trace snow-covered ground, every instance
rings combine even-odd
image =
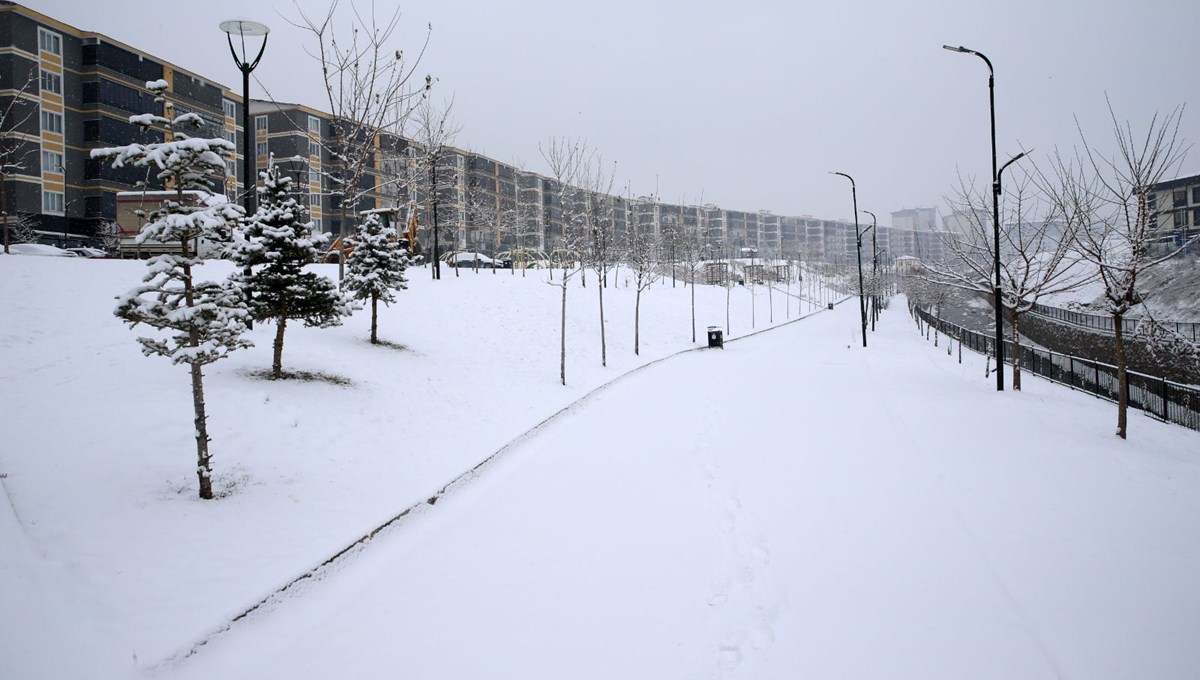
[[[643,295],[642,357],[632,355],[632,290],[607,289],[608,366],[600,367],[595,282],[569,288],[568,387],[558,385],[558,290],[538,276],[446,271],[440,283],[414,269],[411,289],[381,315],[381,336],[403,347],[369,346],[366,313],[335,330],[289,329],[284,368],[340,375],[351,383],[264,381],[249,374],[270,364],[271,325],[254,329],[255,347],[208,368],[206,382],[220,501],[196,500],[186,371],[140,354],[132,333],[111,316],[112,297],[136,283],[143,267],[132,262],[0,257],[0,410],[3,414],[0,483],[0,678],[123,677],[732,678],[1194,677],[1200,659],[1200,435],[1132,413],[1129,442],[1115,438],[1113,405],[1031,378],[1023,393],[996,393],[976,355],[958,362],[920,338],[899,303],[886,312],[863,350],[854,303],[713,350],[678,355],[616,381],[508,450],[498,461],[323,573],[214,637],[229,619],[463,472],[561,408],[638,365],[692,347],[687,288],[659,284]],[[725,325],[725,291],[700,286],[698,326]],[[750,290],[738,287],[731,297],[733,337],[751,332]],[[758,330],[768,325],[768,290],[758,287],[754,317]],[[773,294],[775,324],[798,315]]]

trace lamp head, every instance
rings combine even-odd
[[[270,29],[267,25],[246,19],[231,19],[220,23],[219,28],[231,36],[237,35],[242,37],[251,36],[264,36],[268,34]]]
[[[943,45],[943,49],[955,52],[964,53],[970,53],[970,50],[962,46],[957,46]]]

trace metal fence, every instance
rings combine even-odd
[[[1114,333],[1112,316],[1100,315],[1077,312],[1035,303],[1030,311],[1037,315],[1065,323],[1110,334]],[[1200,342],[1200,323],[1188,322],[1161,321],[1157,324],[1193,342]],[[1136,327],[1140,317],[1127,317],[1126,326],[1130,329]]]
[[[1118,393],[1117,368],[1111,365],[1086,359],[1023,346],[1020,363],[1022,370],[1097,396],[1116,403]],[[1128,406],[1141,410],[1158,419],[1200,431],[1200,389],[1128,370]],[[947,322],[918,307],[914,311],[920,319],[942,333],[959,341],[963,346],[983,354],[995,357],[995,338]],[[1009,364],[1013,363],[1015,348],[1011,341],[1005,340],[1005,356]]]

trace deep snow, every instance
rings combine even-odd
[[[411,289],[381,315],[380,333],[403,348],[369,346],[363,312],[337,330],[289,328],[284,368],[343,375],[352,385],[261,381],[248,373],[269,366],[272,326],[255,328],[256,345],[207,370],[215,468],[227,497],[213,503],[196,500],[186,371],[140,355],[132,333],[111,316],[112,297],[137,283],[139,263],[0,257],[0,381],[5,442],[0,459],[7,501],[0,508],[0,637],[0,677],[309,677],[581,678],[747,677],[973,677],[1186,678],[1200,668],[1200,473],[1200,435],[1132,414],[1129,442],[1113,437],[1113,405],[1039,380],[1027,380],[1025,392],[995,394],[980,358],[965,352],[963,365],[919,337],[900,304],[885,312],[867,350],[858,347],[857,306],[853,302],[768,333],[669,359],[620,380],[516,446],[483,473],[372,542],[367,548],[178,661],[178,656],[241,611],[408,505],[419,501],[561,407],[636,365],[692,347],[686,287],[655,286],[643,299],[642,358],[632,355],[632,290],[606,290],[610,366],[600,367],[594,277],[569,289],[568,387],[558,385],[558,290],[541,277],[467,272],[430,283],[427,269],[410,269]],[[725,325],[725,293],[701,285],[697,340],[707,325]],[[733,290],[733,337],[750,331],[749,289]],[[756,326],[767,325],[767,293],[758,288]],[[785,321],[781,295],[775,294],[775,321]]]

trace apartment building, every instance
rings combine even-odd
[[[91,240],[100,222],[116,219],[118,192],[164,189],[152,174],[89,158],[91,149],[165,139],[166,129],[143,131],[128,123],[129,116],[149,112],[163,115],[198,114],[204,123],[200,135],[228,139],[237,149],[226,157],[225,175],[212,177],[212,189],[237,199],[247,189],[242,170],[243,131],[250,125],[256,166],[260,172],[271,159],[294,177],[319,231],[338,234],[352,226],[361,210],[388,208],[417,211],[420,242],[431,243],[434,203],[442,250],[465,249],[492,254],[520,248],[551,252],[566,245],[565,202],[581,200],[582,192],[564,190],[555,180],[460,148],[441,149],[432,174],[422,145],[399,134],[379,131],[363,143],[370,161],[359,177],[356,205],[342,206],[332,115],[303,104],[251,101],[249,121],[242,121],[242,97],[222,85],[101,34],[81,30],[13,2],[0,0],[0,98],[16,112],[0,122],[0,134],[20,166],[0,177],[1,197],[9,214],[31,218],[43,241],[77,245]],[[614,195],[589,195],[617,237],[633,227],[653,238],[697,238],[708,258],[730,257],[748,249],[765,256],[811,259],[844,260],[855,255],[854,223],[703,206],[667,204],[650,197],[631,199]],[[931,253],[935,246],[929,238],[888,239],[882,226],[877,237],[894,256]],[[162,102],[147,90],[145,83],[161,79],[169,83]]]
[[[196,113],[204,121],[200,135],[237,139],[237,107],[226,104],[239,101],[225,87],[100,34],[80,30],[18,4],[0,1],[0,94],[6,105],[15,98],[21,102],[0,124],[0,129],[7,138],[8,159],[18,167],[3,176],[5,208],[10,215],[28,218],[43,240],[77,245],[89,240],[99,222],[116,218],[116,193],[146,186],[148,190],[162,189],[158,179],[143,169],[111,167],[109,162],[90,159],[90,150],[164,138],[165,128],[143,131],[128,122],[129,115],[149,112],[161,115]],[[144,85],[162,79],[169,85],[163,101],[157,101]],[[213,177],[214,190],[221,191],[226,178]],[[230,166],[230,177],[236,178],[236,169]]]
[[[1182,245],[1200,233],[1200,174],[1157,183],[1151,186],[1148,197],[1149,206],[1154,215],[1155,251],[1168,252]],[[1190,246],[1193,251],[1200,251],[1200,246]]]

